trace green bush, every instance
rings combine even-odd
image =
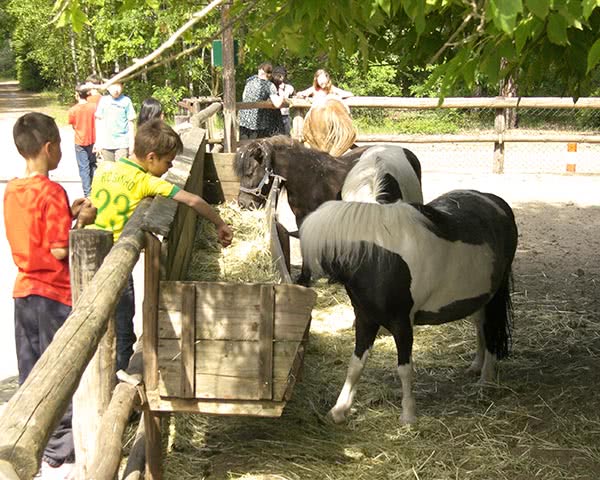
[[[27,59],[18,59],[16,65],[17,80],[18,80],[21,88],[25,90],[38,92],[43,90],[47,86],[45,81],[41,75],[39,68],[37,64]]]

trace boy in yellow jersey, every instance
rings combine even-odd
[[[216,226],[219,243],[227,247],[231,242],[233,234],[231,228],[224,222],[216,211],[200,197],[184,190],[160,178],[171,166],[176,154],[182,151],[183,145],[177,133],[161,120],[152,120],[141,126],[135,137],[134,154],[128,159],[123,157],[115,162],[104,162],[99,165],[93,179],[90,199],[97,210],[96,220],[93,227],[113,232],[115,242],[119,238],[125,225],[141,201],[146,197],[160,195],[171,198],[187,205],[195,210],[197,214],[207,219]],[[133,345],[136,339],[133,327],[133,321],[135,306],[132,275],[116,307],[117,370],[126,369],[133,351]]]

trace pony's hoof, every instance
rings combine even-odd
[[[402,413],[401,418],[401,423],[404,425],[411,425],[415,424],[417,419],[415,414],[411,413],[410,414],[406,413]]]
[[[312,283],[310,278],[307,278],[300,276],[296,279],[295,283],[302,286],[306,287],[310,287]]]
[[[332,422],[336,424],[340,424],[344,422],[346,418],[345,412],[340,409],[335,409],[335,407],[329,411],[327,416]]]
[[[472,374],[479,374],[481,373],[482,365],[478,363],[474,362],[466,369],[467,373]]]

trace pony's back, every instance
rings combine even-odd
[[[400,190],[395,196],[407,202],[423,203],[423,198],[420,179],[420,164],[413,153],[399,146],[386,145],[369,148],[347,175],[342,190],[342,200],[375,203],[386,193],[390,176],[397,184],[396,188]],[[408,159],[409,153],[413,157],[412,162]],[[419,175],[413,165],[416,162]]]

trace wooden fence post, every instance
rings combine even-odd
[[[506,128],[505,119],[505,111],[501,107],[494,110],[496,112],[494,125],[496,134],[498,135],[498,139],[494,143],[494,152],[493,173],[500,174],[504,173],[504,147],[505,145],[503,137]]]
[[[91,478],[91,467],[97,448],[96,440],[101,418],[109,404],[115,383],[115,341],[114,314],[108,321],[107,330],[99,344],[96,352],[82,376],[73,398],[73,434],[75,446],[77,478]],[[74,305],[86,286],[90,283],[94,275],[111,249],[113,242],[113,236],[111,232],[99,230],[72,230],[69,243],[72,294]]]
[[[154,235],[146,232],[145,267],[145,286],[143,310],[143,325],[144,333],[142,338],[144,357],[144,381],[147,390],[156,390],[158,386],[158,299],[159,291],[161,243]],[[146,403],[143,415],[146,445],[146,468],[144,478],[148,480],[160,480],[162,476],[162,454],[160,424],[160,413],[150,411]]]
[[[235,74],[234,51],[233,31],[231,25],[229,25],[230,15],[229,11],[232,4],[232,0],[228,0],[223,3],[221,14],[221,21],[223,29],[222,41],[223,47],[223,101],[224,123],[224,138],[223,143],[225,152],[235,152],[237,147],[236,136],[237,132]]]

